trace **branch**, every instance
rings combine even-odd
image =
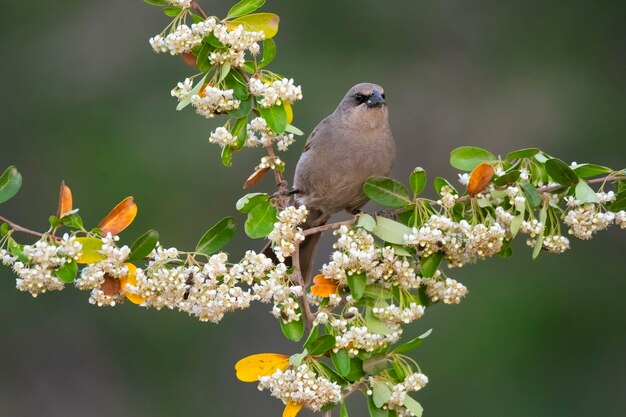
[[[354,217],[353,219],[332,223],[327,224],[320,226],[307,229],[303,231],[304,236],[306,236],[330,230],[336,229],[344,225],[349,226],[355,223]]]
[[[21,232],[27,234],[28,234],[39,237],[43,237],[44,235],[43,233],[37,232],[23,227],[17,224],[2,216],[0,216],[0,221],[7,223],[11,229],[17,232]]]
[[[299,244],[295,251],[292,255],[292,259],[293,265],[295,269],[292,275],[292,280],[298,285],[302,286],[302,294],[298,297],[301,308],[304,315],[304,321],[305,327],[309,332],[313,326],[314,316],[311,310],[310,304],[307,296],[306,285],[304,281],[302,276],[299,258]]]

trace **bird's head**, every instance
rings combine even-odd
[[[361,83],[352,87],[344,97],[337,109],[341,114],[343,120],[353,125],[367,129],[372,129],[380,126],[388,122],[388,115],[385,98],[385,94],[383,88],[375,84],[369,83]]]

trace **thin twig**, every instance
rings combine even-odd
[[[292,255],[292,259],[293,265],[295,269],[292,275],[292,280],[298,285],[302,286],[302,294],[298,297],[304,317],[305,328],[309,331],[311,330],[313,326],[314,316],[311,310],[310,304],[307,296],[306,289],[306,284],[305,284],[302,276],[299,258],[299,245],[295,251]]]
[[[17,224],[2,216],[0,216],[0,221],[1,221],[8,224],[10,228],[16,232],[19,232],[32,235],[34,236],[43,237],[44,235],[43,233],[37,232],[23,227]]]
[[[303,231],[304,236],[306,236],[317,233],[336,229],[344,225],[349,226],[355,223],[354,217],[353,219],[332,223],[327,224],[307,229]]]
[[[191,8],[193,11],[204,19],[206,19],[208,16],[199,5],[197,2],[192,0],[191,4]]]
[[[326,410],[328,411],[323,412],[323,417],[332,417],[332,411],[330,410]]]

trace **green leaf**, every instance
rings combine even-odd
[[[286,322],[280,318],[279,319],[280,326],[283,333],[288,339],[292,341],[297,342],[301,339],[304,333],[304,324],[302,314],[300,319],[296,321]]]
[[[347,280],[351,295],[355,300],[359,300],[362,296],[366,286],[367,278],[365,273],[355,273],[351,275],[348,275]]]
[[[441,196],[441,191],[444,186],[447,186],[451,188],[457,195],[458,193],[454,186],[445,179],[441,177],[436,177],[434,181],[434,187],[437,193],[437,194]]]
[[[385,354],[376,354],[367,359],[363,361],[363,370],[366,374],[371,375],[376,375],[380,373],[384,370],[388,368],[388,360]]]
[[[381,408],[384,404],[388,402],[392,395],[392,391],[386,383],[377,379],[376,379],[372,385],[372,399],[376,407]]]
[[[156,246],[158,242],[159,238],[159,233],[156,231],[151,229],[138,238],[131,246],[131,251],[129,256],[129,260],[140,260],[148,256]]]
[[[348,353],[346,349],[340,349],[336,352],[331,352],[331,360],[335,368],[341,376],[346,377],[349,375],[351,368],[351,361]]]
[[[211,70],[212,66],[208,58],[211,52],[215,50],[214,46],[207,42],[201,44],[201,46],[197,54],[196,59],[196,66],[200,72],[208,72]]]
[[[393,351],[395,353],[401,353],[410,351],[416,348],[422,344],[425,338],[427,338],[432,332],[432,328],[426,332],[418,337],[396,347]]]
[[[265,0],[242,0],[234,5],[229,11],[226,17],[228,19],[234,18],[246,15],[253,12],[265,4]]]
[[[304,359],[309,353],[307,349],[305,348],[303,352],[292,355],[289,359],[289,364],[293,367],[299,367]]]
[[[384,409],[379,408],[374,404],[372,396],[367,396],[368,402],[368,409],[370,417],[388,417],[389,413],[389,411]]]
[[[404,245],[404,236],[408,234],[412,233],[412,229],[403,224],[390,219],[378,216],[376,219],[376,226],[372,232],[374,235],[387,242],[400,245]]]
[[[357,218],[356,224],[356,227],[359,227],[370,232],[372,232],[376,226],[376,220],[370,215],[366,213],[360,213]]]
[[[608,205],[607,204],[607,209],[613,212],[618,212],[622,210],[626,210],[626,192],[623,191],[619,193],[614,201]]]
[[[392,179],[384,177],[371,177],[364,183],[363,190],[366,196],[372,200],[386,207],[399,208],[411,203],[409,192],[401,183]]]
[[[231,70],[231,63],[228,61],[223,62],[219,67],[219,74],[220,74],[217,82],[218,84],[224,80],[227,77]]]
[[[454,168],[465,171],[471,171],[478,165],[483,162],[497,160],[496,156],[490,152],[482,148],[469,146],[462,146],[451,151],[450,156],[450,163]]]
[[[243,117],[236,120],[231,129],[231,134],[238,139],[234,147],[236,149],[241,149],[244,145],[246,141],[247,137],[247,117]]]
[[[545,162],[545,167],[548,173],[553,180],[562,185],[568,186],[578,184],[578,177],[574,171],[565,163],[559,159],[553,158]]]
[[[269,200],[269,196],[264,193],[249,193],[239,199],[236,203],[236,209],[243,213],[248,213],[255,205]]]
[[[345,385],[349,382],[347,380],[336,372],[329,366],[325,363],[318,360],[317,364],[322,370],[323,375],[328,379],[339,384],[340,385]]]
[[[410,185],[414,195],[417,196],[422,192],[425,187],[427,178],[425,171],[421,167],[417,167],[411,174],[409,179]]]
[[[228,114],[233,117],[238,118],[244,117],[249,115],[252,110],[254,103],[254,98],[250,94],[247,99],[241,100],[238,108],[231,111]]]
[[[228,145],[222,149],[221,158],[222,162],[224,166],[228,167],[232,166],[232,158],[233,150],[232,146]]]
[[[532,259],[536,259],[539,255],[541,251],[543,244],[544,238],[544,234],[536,236],[536,240],[535,244],[533,248]]]
[[[497,186],[502,186],[514,183],[519,179],[521,172],[518,170],[512,170],[499,177],[498,177],[494,180],[494,184]]]
[[[350,381],[357,381],[361,379],[364,375],[362,365],[362,361],[359,357],[350,358],[350,369],[348,373],[345,378]]]
[[[254,205],[248,214],[248,218],[245,223],[245,231],[248,236],[252,238],[262,238],[267,236],[274,228],[274,224],[277,220],[277,209],[273,206],[269,200],[267,201],[262,201]]]
[[[420,259],[421,271],[421,275],[424,277],[429,278],[433,277],[445,255],[441,252],[436,252],[427,257],[423,257]]]
[[[320,327],[317,326],[313,327],[308,336],[303,346],[305,349],[309,349],[314,341],[319,337],[319,328]]]
[[[367,327],[371,332],[379,334],[389,334],[393,333],[391,329],[382,321],[377,318],[372,311],[371,307],[367,306],[365,309],[365,323]]]
[[[53,215],[51,215],[48,220],[51,227],[54,228],[58,227],[61,225],[61,221],[60,220],[57,216]]]
[[[310,347],[308,349],[310,355],[318,355],[323,354],[327,352],[332,349],[335,345],[336,340],[334,336],[326,334],[319,337],[310,343]]]
[[[270,64],[274,59],[276,55],[276,45],[274,39],[265,39],[263,43],[263,57],[258,66],[258,68],[263,68]]]
[[[398,381],[403,381],[406,377],[407,376],[407,372],[405,371],[404,366],[397,360],[392,361],[392,366],[395,373]]]
[[[186,107],[191,103],[191,97],[198,94],[204,84],[208,74],[205,74],[202,78],[192,89],[187,97],[179,102],[176,108],[177,111],[180,111]]]
[[[297,136],[301,136],[304,135],[304,132],[296,127],[290,124],[288,124],[285,129],[285,132],[291,133]]]
[[[282,133],[285,131],[287,124],[287,117],[285,109],[283,105],[278,106],[274,106],[267,108],[260,106],[256,107],[261,117],[265,119],[269,127],[276,133]]]
[[[532,185],[528,183],[525,183],[521,185],[524,193],[528,201],[532,208],[535,208],[541,205],[542,200],[540,195],[536,188]]]
[[[68,284],[73,282],[75,279],[78,271],[78,267],[75,261],[69,262],[71,263],[66,263],[58,269],[54,271],[55,275],[63,282]]]
[[[344,401],[342,401],[340,405],[340,417],[349,417],[347,409]]]
[[[506,160],[511,161],[524,158],[530,158],[534,156],[540,152],[540,150],[536,148],[527,148],[515,151],[514,151],[507,154],[506,159]]]
[[[234,237],[236,232],[235,221],[232,217],[226,217],[218,222],[205,233],[197,245],[196,252],[210,255],[220,250],[230,242]]]
[[[406,395],[403,404],[408,410],[410,410],[415,417],[421,417],[423,413],[423,409],[422,407],[418,402],[408,395]]]
[[[22,183],[22,177],[15,166],[9,166],[0,177],[0,203],[4,203],[10,199],[18,192],[21,187]]]
[[[233,89],[234,94],[236,98],[242,101],[248,100],[249,96],[250,96],[246,82],[238,71],[232,70],[226,77],[225,82],[228,88]]]
[[[166,0],[144,0],[145,3],[156,6],[164,6],[168,4]]]
[[[171,17],[175,17],[179,15],[182,10],[182,9],[178,7],[168,6],[166,7],[164,7],[163,11],[166,16]]]
[[[600,201],[594,190],[589,186],[585,180],[580,179],[578,183],[575,188],[575,193],[576,199],[582,203],[599,203]]]
[[[81,216],[74,212],[74,213],[63,215],[60,220],[62,224],[68,227],[82,230],[84,226],[83,227],[83,222]]]
[[[0,237],[3,237],[7,235],[9,231],[10,228],[8,224],[6,223],[2,223],[2,224],[0,227]]]
[[[611,168],[595,164],[587,163],[583,163],[585,164],[580,164],[573,168],[572,169],[578,177],[583,178],[587,178],[613,172]]]

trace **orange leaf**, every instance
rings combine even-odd
[[[100,289],[104,292],[105,295],[109,296],[113,296],[120,293],[121,289],[121,285],[119,280],[113,277],[108,274],[104,274],[104,281],[101,285]]]
[[[258,381],[259,377],[272,375],[274,373],[279,369],[284,370],[289,366],[289,357],[285,355],[272,353],[264,353],[262,354],[257,354],[246,357],[238,361],[235,366],[236,375],[239,380],[245,382],[253,382]]]
[[[251,175],[250,175],[246,181],[243,186],[243,189],[245,189],[253,185],[254,185],[262,179],[265,174],[269,171],[269,168],[263,168],[256,171]]]
[[[311,286],[311,293],[320,297],[327,298],[332,294],[337,294],[338,281],[333,279],[329,279],[325,278],[323,274],[319,274],[314,277],[313,281],[315,285]]]
[[[72,210],[72,194],[70,188],[66,185],[63,180],[60,187],[58,208],[57,217],[62,217],[66,213]]]
[[[136,273],[137,267],[133,264],[128,262],[123,264],[128,268],[128,274],[121,279],[121,288],[125,295],[132,303],[137,304],[142,304],[146,299],[136,294],[131,293],[126,290],[126,285],[131,285],[135,286],[137,284]]]
[[[491,180],[495,173],[494,169],[490,164],[482,163],[476,167],[471,174],[467,190],[468,194],[475,195],[479,193],[484,190]]]
[[[117,235],[130,225],[133,221],[137,213],[137,206],[134,202],[134,197],[129,196],[112,209],[110,213],[102,220],[98,226],[98,228],[102,231],[103,235],[110,233],[113,235]]]
[[[303,406],[303,404],[301,403],[295,403],[291,401],[289,401],[285,407],[282,417],[295,417],[299,412]]]
[[[196,68],[197,65],[196,58],[194,55],[188,52],[184,52],[180,55],[184,63],[193,68]]]

